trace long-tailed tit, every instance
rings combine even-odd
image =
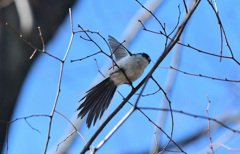
[[[81,111],[78,115],[78,119],[79,117],[83,118],[88,112],[88,116],[86,122],[89,129],[94,119],[93,125],[95,125],[96,121],[101,118],[104,112],[108,107],[111,101],[118,86],[124,84],[129,84],[134,81],[138,79],[143,73],[145,69],[151,61],[150,57],[145,53],[132,54],[128,51],[127,51],[125,47],[114,38],[112,36],[108,36],[108,41],[113,53],[114,53],[117,65],[113,67],[109,74],[109,77],[108,77],[86,92],[86,94],[80,101],[84,100],[84,102],[76,109]]]

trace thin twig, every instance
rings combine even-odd
[[[32,59],[35,54],[36,54],[37,50],[36,48],[32,54],[29,59]]]
[[[39,33],[41,40],[43,48],[43,52],[45,52],[45,45],[42,34],[41,29],[42,28],[38,27]]]
[[[214,80],[224,81],[231,82],[240,82],[240,80],[235,80],[224,78],[225,79],[221,78],[218,78],[205,75],[199,74],[190,73],[185,71],[183,71],[179,69],[172,67],[173,66],[165,67],[159,66],[159,68],[171,69],[187,75],[196,76],[200,77],[207,78]]]
[[[226,44],[231,54],[231,55],[235,62],[236,60],[234,57],[233,52],[229,44],[226,34],[225,30],[223,26],[220,18],[219,15],[217,8],[216,1],[215,3],[215,7],[216,7],[215,9],[213,3],[209,0],[207,0],[215,14],[218,21],[218,23],[223,34],[225,39]],[[240,63],[238,63],[239,64],[240,66]]]
[[[98,54],[102,52],[103,51],[99,51],[95,53],[87,56],[83,58],[74,60],[70,60],[72,61],[70,62],[81,61],[88,58]]]
[[[143,8],[152,15],[159,24],[162,29],[163,29],[163,32],[166,36],[167,34],[165,24],[166,23],[162,24],[160,21],[155,15],[152,11],[145,7],[142,3],[137,0],[136,1],[140,6],[141,4],[142,9]],[[166,50],[168,40],[167,36],[166,38],[165,44],[165,48]]]
[[[100,70],[96,59],[94,59],[96,62],[97,68],[99,73],[105,78],[105,77]]]
[[[156,134],[158,129],[156,128],[158,127],[155,127],[154,136],[156,144],[154,149],[153,154],[155,154],[157,151],[159,144],[158,146],[157,134]]]
[[[168,39],[175,30],[176,30],[178,26],[180,21],[181,13],[180,6],[178,5],[179,14],[176,26],[174,28],[167,36]]]
[[[63,143],[77,131],[75,130],[71,133],[64,139],[59,143],[57,145],[56,151],[58,151],[59,146]]]
[[[0,123],[6,124],[6,140],[5,138],[6,142],[6,154],[8,153],[8,137],[9,129],[9,125],[19,120],[23,120],[24,118],[25,122],[29,125],[28,126],[34,130],[38,131],[38,132],[40,131],[36,129],[31,126],[30,123],[29,124],[27,120],[28,118],[37,117],[50,117],[49,115],[41,114],[39,115],[32,115],[24,117],[14,119],[14,120],[8,122],[6,121],[0,120]]]
[[[142,97],[150,96],[150,95],[153,95],[159,92],[160,90],[163,90],[162,88],[159,84],[152,76],[151,78],[155,83],[158,86],[159,89],[156,91],[152,93],[149,93],[149,94],[143,94],[141,95]],[[140,94],[136,94],[136,95],[140,95]],[[165,93],[164,93],[165,94]],[[165,96],[166,96],[166,95]]]
[[[30,58],[30,59],[34,57],[32,56],[34,56],[36,52],[40,52],[44,53],[53,58],[59,61],[60,61],[62,60],[57,57],[49,53],[44,50],[39,49],[36,47],[31,43],[24,38],[23,35],[20,34],[6,22],[1,19],[0,18],[0,23],[4,24],[8,29],[9,29],[16,35],[25,43],[30,47],[33,49],[34,49],[34,51]],[[43,47],[45,48],[45,45],[41,35],[43,34],[40,34],[39,34],[43,43]],[[40,32],[41,33],[41,29]]]
[[[19,120],[26,119],[34,117],[51,117],[48,115],[44,114],[41,114],[37,115],[32,115],[24,117],[18,118],[15,119],[9,122],[4,121],[0,120],[0,123],[10,124],[14,123],[14,122]]]
[[[81,137],[84,141],[86,144],[87,142],[85,138],[84,138],[82,134],[78,131],[74,124],[64,115],[58,111],[56,110],[54,111],[63,117],[71,124],[74,129]]]
[[[41,132],[37,129],[33,127],[32,126],[27,120],[28,119],[24,118],[26,123],[27,123],[30,128],[38,132],[39,133]]]
[[[221,143],[218,144],[216,143],[211,144],[214,146],[221,146],[231,151],[240,151],[240,149],[231,148]]]
[[[206,54],[213,56],[222,58],[231,59],[235,61],[239,66],[240,64],[240,62],[237,60],[235,58],[233,55],[234,54],[230,54],[233,56],[223,56],[221,54],[219,55],[212,53],[201,50],[194,47],[189,44],[186,44],[179,42],[176,43],[186,47],[190,48],[196,51],[201,53]],[[143,25],[141,21],[139,21],[142,25],[143,26],[143,30],[156,34],[158,34],[163,35],[167,37],[171,40],[173,39],[168,36],[164,34],[160,31],[161,32],[153,31],[148,29]],[[229,46],[228,41],[226,44],[228,47],[231,53],[232,53],[231,47]],[[224,35],[225,37],[226,39],[226,35]]]
[[[217,118],[210,118],[210,117],[208,118],[204,116],[198,115],[193,114],[185,112],[181,110],[176,110],[172,109],[172,112],[174,112],[186,115],[191,116],[195,118],[207,119],[211,119],[210,120],[215,122],[224,127],[227,129],[228,129],[235,133],[239,133],[240,135],[240,130],[233,129],[228,126],[217,120],[215,119]],[[163,111],[170,112],[170,109],[163,108],[159,108],[143,107],[139,107],[140,109],[145,110],[159,110]]]
[[[208,103],[207,110],[206,108],[206,113],[208,120],[208,129],[207,130],[209,138],[210,144],[210,148],[212,152],[212,154],[214,154],[214,152],[212,144],[212,139],[210,133],[210,121],[208,113],[209,108],[211,100],[210,102],[209,98],[207,94]]]
[[[166,33],[165,28],[158,18],[154,15],[154,13],[145,7],[142,3],[137,0],[136,1],[137,3],[148,12],[152,15],[159,24],[163,30],[166,35]]]
[[[173,134],[173,115],[171,105],[171,103],[168,97],[170,97],[171,96],[171,92],[176,76],[176,72],[170,70],[167,76],[167,80],[164,82],[166,83],[165,87],[165,91],[163,90],[162,90],[165,96],[162,100],[163,101],[160,101],[162,106],[165,108],[169,105],[171,114],[172,126],[171,134],[172,132]],[[172,62],[172,66],[173,65],[177,67],[179,64],[180,55],[181,47],[180,45],[177,45]],[[166,121],[166,116],[167,112],[160,112],[158,116],[158,125],[162,127],[164,126],[164,121]],[[169,141],[167,145],[159,152],[163,152],[167,150],[166,149],[170,142]],[[159,142],[160,144],[161,139],[160,139],[162,134],[160,133],[158,133]],[[182,39],[183,35],[183,33],[181,37],[180,41]],[[168,96],[167,95],[168,93]]]

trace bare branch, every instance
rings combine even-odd
[[[85,138],[84,138],[82,134],[81,134],[70,120],[65,116],[61,113],[59,111],[55,110],[56,114],[57,113],[66,119],[72,126],[75,130],[75,132],[77,132],[81,137],[84,141],[86,144],[87,142]]]
[[[212,118],[210,117],[208,118],[204,116],[198,115],[193,114],[189,113],[179,110],[172,109],[172,112],[174,112],[186,115],[191,116],[195,118],[208,119],[215,122],[224,127],[227,129],[228,129],[235,133],[240,133],[240,130],[238,130],[231,128],[223,123],[217,120],[215,119],[217,118]],[[143,109],[150,110],[159,110],[163,111],[170,112],[170,109],[160,108],[143,107],[142,107],[139,107],[139,109],[145,110]]]
[[[211,145],[216,146],[221,146],[231,151],[240,151],[240,149],[231,148],[221,143],[218,144],[214,143]]]
[[[70,62],[81,61],[88,58],[98,54],[102,52],[103,51],[99,51],[95,53],[87,56],[83,58],[74,60],[70,60],[72,61]]]
[[[208,120],[208,129],[207,130],[209,138],[210,144],[210,148],[212,152],[212,154],[214,154],[214,152],[212,144],[212,139],[210,133],[210,121],[208,113],[209,108],[211,100],[210,102],[209,98],[207,94],[208,104],[206,111],[207,116]]]
[[[186,13],[187,15],[188,13],[188,11],[187,6],[185,0],[183,0],[184,5]]]
[[[70,50],[70,49],[72,42],[74,34],[73,28],[72,31],[71,36],[68,48],[63,59],[62,61],[61,59],[61,67],[60,72],[58,85],[57,92],[53,106],[52,111],[50,115],[49,125],[47,138],[45,147],[44,154],[46,154],[49,143],[50,136],[52,123],[52,119],[55,112],[56,106],[57,105],[59,96],[61,89],[62,76],[63,72],[64,64]],[[71,25],[72,23],[72,19],[71,8],[69,8],[70,19]],[[72,25],[71,27],[73,27]]]
[[[225,79],[213,77],[205,75],[199,74],[195,74],[183,71],[173,67],[172,66],[166,67],[159,66],[159,68],[171,69],[187,75],[196,76],[200,77],[207,78],[214,80],[224,81],[231,82],[240,82],[240,80],[235,80],[224,78]]]
[[[16,35],[25,43],[30,47],[33,49],[34,49],[34,51],[30,58],[31,59],[37,51],[40,52],[42,52],[55,59],[59,61],[61,61],[61,59],[57,58],[59,57],[53,56],[53,55],[49,53],[44,50],[39,49],[32,44],[23,37],[24,36],[20,34],[6,22],[0,19],[0,23],[4,24],[4,25],[9,29]],[[40,37],[43,43],[43,47],[45,48],[45,47],[42,37],[41,30],[39,30],[40,34]]]
[[[215,4],[216,9],[214,8],[213,3],[209,0],[207,0],[215,14],[217,18],[219,26],[220,26],[220,33],[221,33],[223,33],[227,47],[228,47],[231,54],[233,60],[237,62],[235,58],[234,57],[233,52],[229,44],[225,31],[220,18],[218,12],[217,8],[216,1],[214,2]],[[221,53],[222,51],[222,46],[221,44],[221,49],[220,54],[223,54]],[[222,38],[222,34],[221,35],[221,41],[223,40]],[[240,66],[240,63],[238,63],[239,64]]]

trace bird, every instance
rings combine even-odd
[[[78,113],[78,118],[83,118],[88,114],[86,121],[87,127],[90,128],[92,123],[95,125],[98,118],[101,119],[105,111],[108,107],[118,87],[119,86],[125,84],[131,84],[135,81],[143,74],[145,69],[148,65],[150,63],[151,59],[147,53],[141,53],[133,54],[129,51],[119,42],[112,36],[108,35],[108,39],[109,45],[115,57],[116,66],[112,66],[110,71],[109,76],[86,92],[86,95],[78,101],[83,103],[76,109],[81,112]]]

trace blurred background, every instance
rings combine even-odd
[[[98,1],[90,0],[47,1],[43,0],[1,0],[0,5],[0,19],[6,22],[32,44],[38,48],[43,48],[37,26],[41,27],[47,52],[61,59],[65,56],[71,36],[71,26],[68,8],[72,8],[73,31],[80,30],[78,24],[87,30],[98,31],[105,38],[110,35],[121,41],[126,40],[125,46],[133,53],[145,52],[149,54],[152,61],[141,78],[134,82],[132,86],[137,86],[157,60],[164,50],[166,37],[143,30],[138,20],[142,21],[147,29],[157,32],[163,31],[158,22],[134,0],[111,1],[103,0]],[[186,153],[211,153],[208,132],[208,120],[199,118],[199,116],[207,117],[206,111],[210,99],[209,112],[209,117],[214,118],[233,129],[240,131],[239,96],[239,82],[230,82],[214,80],[207,78],[185,74],[168,68],[172,66],[187,73],[200,74],[217,78],[239,80],[239,64],[230,58],[221,58],[202,53],[187,47],[176,45],[154,73],[153,76],[166,92],[172,104],[172,109],[197,115],[197,117],[185,115],[181,113],[173,112],[174,126],[173,139]],[[49,117],[40,116],[51,114],[58,87],[61,62],[43,53],[36,53],[33,59],[29,59],[34,50],[3,24],[1,22],[0,29],[0,136],[1,153],[43,153],[45,148],[49,123]],[[79,105],[78,100],[84,96],[84,92],[102,79],[97,67],[106,74],[105,70],[109,65],[111,60],[103,54],[98,54],[84,60],[71,62],[95,53],[100,50],[93,43],[80,38],[80,36],[87,38],[84,33],[75,33],[68,56],[64,64],[61,86],[61,91],[57,103],[56,110],[68,118],[77,126],[79,131],[84,137],[88,141],[110,113],[122,102],[122,97],[117,93],[111,105],[100,121],[95,126],[88,129],[84,121],[78,119],[76,110]],[[136,110],[105,144],[99,149],[98,153],[153,153],[156,147],[156,136],[158,151],[162,150],[169,140],[166,136],[159,131],[155,134],[156,128],[145,116]],[[206,0],[202,0],[186,26],[180,41],[203,51],[219,55],[221,48],[221,35],[218,21],[214,12]],[[81,137],[75,133],[65,141],[61,143],[73,130],[71,125],[62,115],[54,113],[49,144],[47,153],[79,153],[83,148],[85,143]],[[217,1],[217,8],[230,46],[236,60],[240,60],[239,46],[240,40],[239,36],[240,16],[238,12],[240,4],[238,0],[230,1]],[[149,0],[151,1],[142,0],[141,3],[154,13],[161,23],[165,23],[167,35],[174,29],[180,16],[180,25],[186,14],[183,1],[164,0],[160,1]],[[210,133],[215,153],[239,153],[240,145],[239,133],[230,130],[210,120]],[[159,110],[143,110],[144,113],[170,135],[172,126],[171,113]],[[161,91],[153,95],[141,97],[138,107],[164,108],[170,109],[164,95]],[[96,146],[131,108],[127,103],[122,109],[109,123],[91,145]],[[89,34],[94,41],[101,47],[104,52],[110,54],[107,44],[97,34]],[[150,79],[143,94],[149,94],[158,90],[157,85]],[[126,97],[131,90],[131,86],[123,85],[118,90]],[[231,56],[230,50],[223,39],[223,56]],[[5,122],[32,115],[41,115],[18,120],[10,124],[8,130]],[[180,151],[175,145],[171,143],[166,149],[173,151]],[[138,95],[134,95],[129,101],[134,104]],[[185,2],[189,9],[193,2],[189,0]],[[223,148],[220,143],[233,149]],[[6,133],[8,143],[6,145]],[[173,153],[169,151],[163,153]]]

